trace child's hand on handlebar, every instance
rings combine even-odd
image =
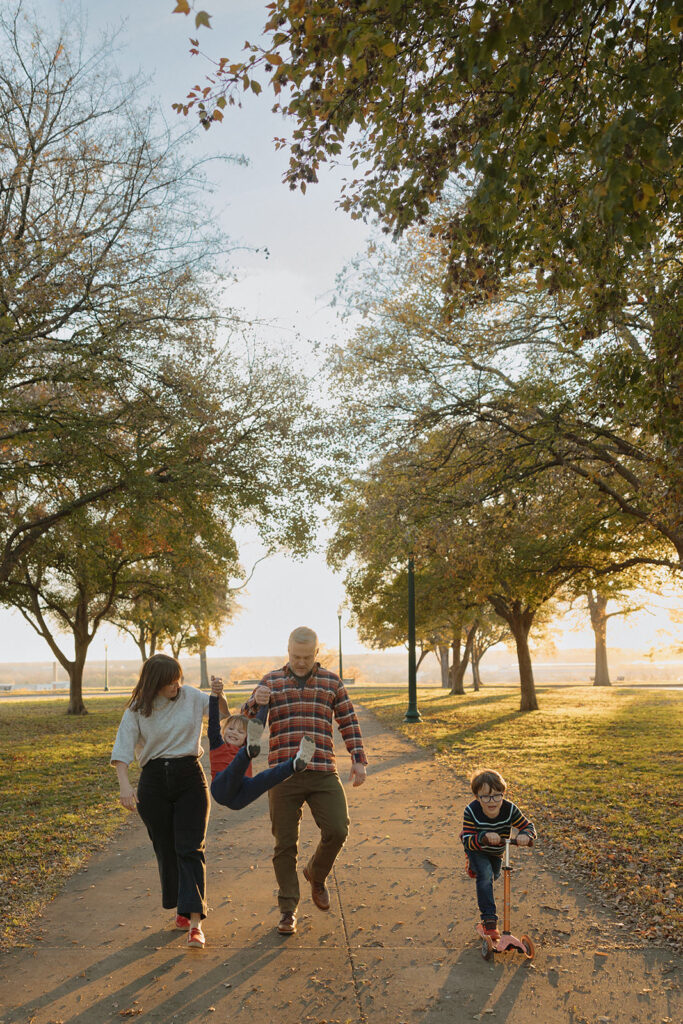
[[[498,845],[502,843],[502,838],[496,833],[488,832],[485,837],[487,845]]]
[[[518,846],[529,846],[533,843],[531,837],[525,834],[521,833],[517,835],[516,840]]]

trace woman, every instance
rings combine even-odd
[[[119,727],[111,757],[119,779],[121,804],[128,810],[138,810],[153,844],[159,868],[163,908],[176,908],[175,927],[188,931],[188,946],[202,949],[205,941],[200,922],[206,917],[205,886],[205,839],[209,816],[208,786],[199,759],[203,753],[200,743],[203,717],[208,711],[209,693],[182,685],[182,671],[178,661],[166,655],[158,654],[146,660]],[[128,767],[136,757],[142,770],[136,794],[129,780]],[[225,698],[220,696],[222,714],[230,713]]]

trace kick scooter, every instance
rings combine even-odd
[[[481,947],[481,956],[488,961],[494,953],[505,953],[513,951],[520,951],[528,959],[533,959],[535,952],[535,947],[530,937],[526,934],[518,938],[510,932],[510,922],[511,887],[510,878],[512,868],[510,864],[510,845],[518,845],[516,839],[507,838],[505,842],[505,847],[503,871],[504,889],[504,916],[503,931],[499,940],[495,941],[486,933],[482,923],[478,924],[476,930],[482,940]]]

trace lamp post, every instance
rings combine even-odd
[[[338,622],[338,632],[339,654],[339,676],[343,681],[342,643],[342,630],[341,625],[342,613],[342,609],[340,605],[337,612]]]
[[[404,717],[404,722],[421,722],[421,716],[417,706],[417,697],[416,678],[417,674],[416,663],[416,627],[415,602],[414,558],[411,551],[408,561],[408,687],[408,707]]]
[[[104,692],[109,692],[108,679],[108,645],[106,641],[104,643],[105,658],[104,661]]]

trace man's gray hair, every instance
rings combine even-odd
[[[293,642],[307,644],[313,644],[317,649],[318,645],[318,638],[316,633],[308,627],[300,626],[293,630],[289,637],[288,646]]]

